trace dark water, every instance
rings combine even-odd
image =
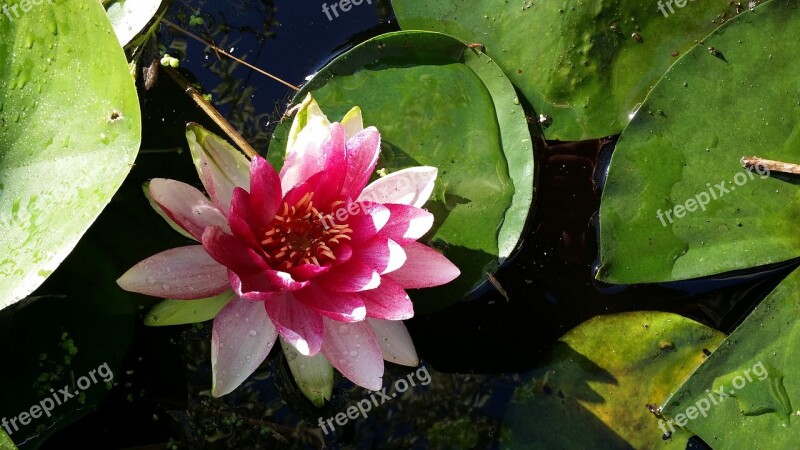
[[[593,316],[627,311],[650,310],[674,312],[729,333],[794,266],[775,267],[752,273],[678,283],[621,287],[600,285],[592,279],[597,256],[597,214],[605,169],[616,139],[578,143],[546,142],[536,157],[538,176],[536,204],[520,249],[495,275],[510,297],[508,301],[488,283],[467,299],[437,314],[415,317],[406,324],[433,380],[382,405],[364,418],[353,420],[327,436],[318,429],[317,419],[328,418],[369,394],[340,379],[331,405],[316,411],[290,384],[282,356],[273,352],[269,363],[256,373],[254,385],[217,400],[200,392],[210,388],[209,325],[146,329],[139,320],[115,376],[115,387],[101,404],[73,424],[56,431],[41,448],[227,448],[440,448],[446,444],[456,447],[497,448],[505,408],[514,391],[559,336]],[[200,7],[207,23],[203,29],[219,46],[296,85],[342,51],[374,35],[397,29],[386,2],[360,5],[330,22],[317,1],[261,1],[175,2],[169,15],[172,22]],[[120,221],[141,223],[143,232],[157,234],[169,232],[148,209],[141,196],[140,183],[154,177],[176,178],[198,185],[188,154],[170,150],[184,145],[183,127],[188,120],[214,127],[165,75],[154,89],[142,95],[145,149],[118,197],[141,207],[134,213],[114,201],[86,238],[100,239]],[[210,50],[173,32],[164,32],[159,41],[168,47],[175,39],[187,40],[182,65],[214,98],[225,115],[259,151],[265,152],[269,134],[292,94],[285,87],[241,66],[232,70],[228,62],[220,62]],[[118,256],[124,268],[155,252],[143,247]],[[38,294],[58,294],[67,276],[61,268]],[[387,367],[387,381],[410,376],[409,368]],[[182,244],[177,236],[158,241],[162,249]],[[33,448],[38,441],[34,432],[30,443],[21,448]]]

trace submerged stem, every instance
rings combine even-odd
[[[216,52],[234,60],[239,63],[248,67],[253,70],[274,80],[296,91],[300,91],[300,88],[289,83],[280,78],[265,71],[229,53],[213,44],[206,41],[198,36],[166,19],[161,19],[161,22],[167,25],[193,39],[211,48]]]
[[[257,152],[225,118],[219,112],[216,108],[201,95],[199,91],[186,80],[181,74],[171,67],[162,66],[162,68],[195,102],[203,111],[210,116],[240,148],[249,158],[257,157]]]

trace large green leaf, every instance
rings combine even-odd
[[[786,278],[727,339],[716,351],[663,407],[664,414],[675,422],[669,425],[676,429],[679,424],[699,436],[715,450],[750,448],[795,448],[800,438],[800,426],[797,415],[800,408],[800,379],[796,375],[800,369],[800,268]]]
[[[517,390],[505,414],[502,438],[508,448],[598,448],[598,442],[605,448],[668,449],[685,449],[690,434],[678,430],[665,442],[657,419],[646,405],[660,405],[705,359],[704,350],[714,350],[725,337],[722,333],[675,314],[656,312],[635,312],[595,317],[572,330],[560,339],[543,364],[527,375],[531,380]]]
[[[796,224],[800,213],[800,191],[795,180],[777,176],[767,177],[742,169],[739,158],[752,154],[785,161],[800,161],[800,84],[796,75],[800,72],[800,11],[797,0],[775,0],[744,13],[705,39],[705,43],[684,56],[654,89],[629,127],[624,131],[613,154],[600,209],[601,266],[597,278],[608,283],[656,282],[687,279],[784,261],[800,256],[800,235]]]
[[[339,120],[353,105],[361,106],[366,126],[374,125],[381,131],[383,143],[379,167],[391,172],[411,166],[430,165],[440,169],[433,197],[426,206],[436,217],[435,230],[427,240],[461,268],[462,276],[448,285],[416,292],[414,298],[418,311],[432,311],[458,300],[478,284],[515,248],[525,223],[532,199],[533,183],[533,157],[532,142],[524,114],[512,86],[499,69],[487,56],[446,35],[428,32],[401,32],[386,34],[365,42],[338,58],[314,77],[295,98],[299,102],[310,91],[331,120]],[[270,147],[270,160],[277,166],[282,165],[289,125],[285,122],[276,132]]]
[[[552,124],[544,133],[549,139],[572,141],[618,134],[651,88],[675,60],[673,52],[683,52],[736,12],[736,5],[728,0],[664,1],[664,13],[660,12],[656,0],[549,0],[545,1],[463,0],[430,1],[426,0],[391,0],[401,28],[442,31],[469,42],[481,43],[537,111],[552,116]]]
[[[97,0],[62,0],[33,5],[28,2],[10,1],[8,6],[19,11],[29,10],[13,20],[0,19],[0,229],[0,309],[31,293],[62,261],[108,202],[130,169],[140,142],[140,113],[135,89],[123,54],[102,7]]]

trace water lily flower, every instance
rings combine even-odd
[[[437,251],[416,241],[431,229],[434,217],[422,207],[432,194],[437,168],[415,167],[391,173],[368,184],[377,165],[381,136],[375,127],[363,128],[360,110],[355,108],[339,123],[330,123],[310,96],[303,103],[290,130],[285,163],[279,174],[260,156],[249,161],[221,139],[193,124],[186,133],[206,195],[188,184],[168,179],[153,179],[146,188],[156,209],[176,228],[200,244],[171,249],[141,261],[117,280],[122,289],[153,296],[187,301],[218,296],[231,298],[214,318],[212,336],[213,396],[226,395],[242,383],[265,359],[279,337],[300,388],[331,365],[357,385],[373,390],[381,390],[384,360],[413,367],[418,364],[417,354],[402,320],[413,317],[413,305],[405,290],[446,284],[460,275],[459,269]],[[306,364],[322,369],[317,375],[302,373]],[[291,364],[299,357],[304,364]]]

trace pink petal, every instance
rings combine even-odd
[[[246,245],[245,242],[231,235],[226,233],[218,227],[208,227],[202,237],[203,246],[208,254],[218,262],[232,270],[241,277],[262,273],[271,269],[259,254],[254,250]]]
[[[252,248],[258,248],[259,244],[258,239],[254,233],[251,226],[250,209],[250,194],[242,188],[236,187],[233,192],[233,195],[230,204],[230,210],[228,214],[228,220],[231,231],[234,236],[244,241]]]
[[[161,208],[168,217],[198,240],[202,239],[202,234],[206,227],[214,225],[227,230],[228,226],[225,216],[197,189],[187,184],[174,180],[155,178],[149,184],[150,193],[153,199]]]
[[[426,288],[446,284],[460,275],[460,270],[444,256],[435,250],[417,242],[412,242],[403,247],[407,257],[406,263],[399,269],[383,277],[389,277],[396,281],[404,288]]]
[[[421,166],[401,170],[390,174],[375,181],[366,187],[358,198],[358,201],[378,203],[394,203],[422,207],[428,200],[432,194],[438,170],[434,167]]]
[[[265,301],[285,292],[291,292],[306,286],[308,282],[295,282],[288,273],[276,271],[270,271],[249,275],[244,278],[242,278],[234,272],[229,269],[228,274],[229,283],[235,294],[244,299],[251,301]]]
[[[334,266],[346,263],[352,258],[353,252],[353,248],[345,242],[341,242],[337,247],[333,249],[333,252],[336,258],[336,259],[333,263]]]
[[[302,264],[288,269],[287,271],[295,280],[302,281],[310,280],[320,275],[329,271],[331,267],[329,266],[318,266],[315,264]]]
[[[389,221],[384,228],[381,229],[380,234],[389,238],[402,245],[411,242],[416,241],[428,232],[434,223],[434,216],[429,212],[417,207],[398,204],[387,204],[385,205],[390,211],[390,216]]]
[[[346,164],[348,169],[346,178],[342,192],[343,195],[353,197],[358,196],[367,184],[375,169],[380,151],[381,139],[380,134],[375,127],[370,127],[357,134],[347,141],[346,148],[347,146]]]
[[[352,244],[354,245],[362,243],[376,235],[388,222],[390,218],[390,211],[385,205],[374,203],[376,204],[366,205],[362,204],[357,213],[348,217],[345,221],[353,231],[350,235]]]
[[[280,173],[282,192],[288,192],[300,184],[309,180],[314,175],[331,169],[341,173],[341,180],[343,184],[346,167],[344,163],[346,144],[344,128],[339,124],[335,123],[329,126],[330,135],[318,148],[308,147],[301,152],[294,152],[289,154]],[[341,189],[341,184],[335,191],[335,195],[338,195]]]
[[[319,353],[323,340],[323,317],[306,307],[296,300],[291,293],[284,293],[264,302],[267,313],[281,336],[303,355],[312,356]]]
[[[230,288],[227,278],[227,270],[211,258],[199,244],[185,247],[174,248],[155,255],[140,262],[130,269],[117,280],[118,285],[123,289],[129,291],[157,297],[185,300],[205,298],[217,295]]]
[[[380,390],[382,386],[382,377],[384,370],[383,356],[374,329],[365,321],[347,324],[324,318],[324,340],[321,351],[335,368],[354,383],[362,387],[375,391]]]
[[[250,179],[250,195],[251,217],[260,230],[264,230],[272,221],[281,204],[282,196],[280,180],[278,175],[274,168],[261,157],[257,156],[251,160]]]
[[[413,317],[414,313],[413,304],[404,289],[397,283],[387,277],[383,277],[380,286],[372,290],[361,292],[360,294],[366,307],[367,317],[390,320],[404,320]]]
[[[405,252],[399,244],[390,239],[383,237],[381,233],[363,244],[356,249],[356,259],[364,263],[381,275],[395,271],[404,265],[407,259]]]
[[[313,175],[305,181],[297,185],[284,195],[283,202],[289,206],[295,206],[310,194],[310,203],[319,211],[317,217],[324,220],[327,223],[333,220],[325,217],[333,204],[342,200],[339,194],[345,175],[345,170],[342,166],[336,169],[326,170]],[[336,210],[342,209],[337,207]]]
[[[335,292],[359,292],[376,288],[380,283],[381,279],[380,274],[363,262],[355,260],[335,267],[326,273],[316,278],[313,283],[320,285],[325,289]]]
[[[249,377],[267,357],[274,344],[278,334],[261,303],[236,298],[224,307],[213,320],[211,357],[213,380],[212,395],[218,397],[230,393]]]
[[[250,292],[255,290],[255,295],[280,291],[292,291],[300,289],[306,286],[309,282],[295,280],[289,273],[273,269],[268,265],[259,252],[248,246],[246,242],[224,232],[216,227],[209,227],[203,235],[203,245],[209,255],[234,273],[237,284],[234,288],[238,295],[252,299]],[[232,287],[234,280],[230,279]]]
[[[406,366],[417,366],[419,362],[412,340],[404,324],[400,321],[391,321],[376,319],[367,319],[368,323],[372,326],[378,338],[383,357],[387,361]]]
[[[303,289],[293,292],[295,299],[310,309],[317,313],[342,322],[355,322],[364,320],[366,316],[366,309],[362,299],[357,293],[334,292],[328,291],[314,283]]]
[[[190,124],[187,128],[187,140],[201,179],[206,190],[218,208],[227,216],[233,190],[237,186],[248,189],[249,185],[248,160],[244,155],[221,138],[209,132],[197,124]]]
[[[223,213],[227,215],[231,199],[231,193],[236,186],[232,181],[226,178],[218,166],[204,154],[200,156],[199,168],[201,181],[208,194],[215,204]]]

